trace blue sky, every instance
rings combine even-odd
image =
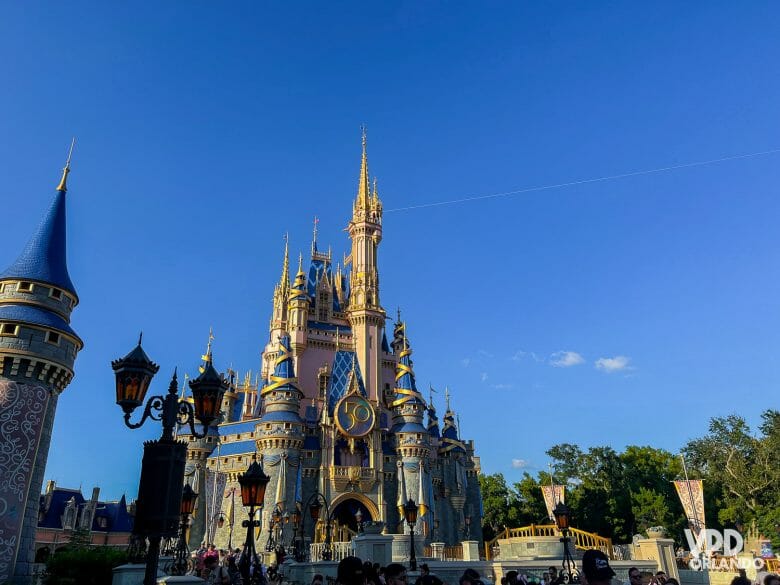
[[[136,494],[142,440],[156,436],[160,429],[126,430],[114,400],[110,360],[127,353],[143,328],[146,350],[162,367],[154,386],[162,392],[174,366],[193,373],[213,325],[217,366],[256,370],[267,330],[273,286],[279,276],[285,231],[295,252],[309,250],[313,215],[320,217],[320,240],[340,255],[348,249],[345,227],[357,184],[361,123],[368,126],[370,171],[377,176],[385,208],[385,237],[380,249],[382,300],[390,313],[401,305],[414,351],[419,385],[450,386],[466,438],[474,438],[486,472],[504,472],[510,480],[546,467],[545,449],[558,442],[599,445],[649,444],[673,450],[706,431],[708,417],[739,412],[755,423],[762,408],[776,407],[780,339],[777,218],[780,154],[459,204],[391,212],[395,208],[585,179],[780,148],[780,6],[770,2],[680,2],[340,3],[177,2],[123,3],[7,3],[0,26],[3,82],[0,86],[0,161],[5,265],[13,261],[50,201],[72,134],[77,137],[69,195],[69,266],[81,299],[72,324],[87,343],[76,364],[76,378],[60,399],[47,476],[69,487],[100,485],[106,497]]]

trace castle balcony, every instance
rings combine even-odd
[[[373,468],[357,466],[330,466],[329,475],[335,489],[340,492],[346,491],[350,485],[357,487],[363,492],[367,492],[371,490],[377,479],[377,471]]]

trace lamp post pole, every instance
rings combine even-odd
[[[416,571],[417,567],[416,552],[414,542],[414,530],[417,518],[418,510],[418,505],[410,498],[404,506],[404,515],[410,530],[410,571]]]
[[[177,537],[182,499],[186,458],[186,443],[176,440],[174,433],[177,425],[189,425],[192,435],[198,438],[205,438],[209,425],[218,417],[223,394],[227,389],[227,384],[209,362],[201,375],[189,383],[193,396],[193,403],[179,399],[177,376],[175,370],[166,395],[151,396],[146,403],[141,419],[136,423],[131,422],[131,415],[143,403],[153,377],[160,367],[152,362],[141,347],[142,337],[139,337],[138,345],[123,358],[112,361],[111,366],[115,373],[116,401],[124,412],[124,424],[131,429],[138,429],[149,419],[162,422],[162,433],[158,440],[145,442],[141,470],[136,513],[133,531],[134,536],[148,539],[144,585],[156,585],[161,539]],[[203,433],[195,432],[195,418],[203,425]]]
[[[172,569],[172,574],[181,576],[186,574],[189,567],[189,551],[186,538],[186,533],[188,526],[190,516],[194,509],[195,502],[198,496],[189,484],[186,484],[183,490],[181,506],[181,521],[179,539],[174,554],[174,561]]]
[[[321,510],[324,504],[326,516],[326,534],[325,545],[322,556],[322,560],[331,560],[331,527],[330,523],[331,519],[328,501],[322,493],[316,492],[309,497],[303,507],[304,509],[308,507],[313,524],[313,534],[316,538],[316,525],[320,515]],[[301,535],[304,539],[305,532],[304,530],[305,526],[302,521]]]
[[[576,569],[576,565],[569,549],[569,543],[570,541],[569,534],[571,515],[571,510],[562,502],[558,502],[553,510],[556,525],[562,535],[560,540],[563,544],[564,552],[562,566],[562,571],[567,575],[567,583],[579,583],[579,576]]]
[[[254,582],[260,582],[263,576],[257,577],[259,569],[254,539],[254,529],[260,526],[260,520],[255,519],[255,508],[262,509],[264,501],[266,487],[270,479],[263,471],[262,467],[254,460],[245,473],[238,478],[241,489],[242,501],[243,505],[249,508],[249,518],[243,521],[242,526],[247,529],[246,537],[243,550],[239,562],[239,568],[243,585],[249,585]],[[255,572],[252,576],[252,564],[255,564]]]

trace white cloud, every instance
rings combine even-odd
[[[518,350],[511,358],[512,361],[519,361],[526,357],[530,357],[536,362],[543,362],[544,360],[538,356],[535,352],[527,352],[522,350]]]
[[[513,384],[508,384],[501,383],[497,384],[493,384],[492,387],[495,389],[509,389],[513,388]]]
[[[481,375],[481,381],[485,382],[488,378],[488,374],[486,372],[482,372]]]
[[[493,354],[483,349],[479,349],[477,353],[480,357],[489,358],[487,359],[491,359],[495,356]]]
[[[471,358],[463,358],[461,361],[461,363],[463,367],[467,367],[469,366],[471,362]]]
[[[610,373],[632,368],[629,366],[630,358],[623,356],[616,356],[611,358],[599,358],[595,363],[595,368],[605,372]]]
[[[528,461],[524,459],[520,459],[517,458],[513,459],[511,464],[514,469],[522,469],[528,466]]]
[[[551,354],[549,361],[550,365],[557,367],[569,367],[579,365],[585,362],[584,358],[579,353],[572,351],[559,351]]]

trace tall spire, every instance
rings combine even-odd
[[[67,190],[66,185],[67,177],[70,171],[70,166],[72,155],[73,150],[75,143],[75,138],[73,136],[69,151],[65,167],[63,169],[63,174],[60,182],[56,189],[57,191],[66,192]]]
[[[318,228],[319,218],[315,216],[313,222],[313,237],[311,247],[311,252],[312,256],[318,251],[317,246],[317,242]]]
[[[288,246],[289,242],[289,238],[286,232],[284,236],[285,245],[283,265],[282,275],[281,277],[280,284],[286,294],[287,290],[289,287],[289,251]]]
[[[357,197],[355,205],[357,210],[368,210],[370,206],[370,183],[368,170],[367,153],[367,139],[365,126],[362,126],[362,152],[361,165]]]
[[[0,275],[0,280],[30,280],[53,285],[75,295],[76,291],[68,272],[66,257],[66,178],[70,170],[70,163],[73,146],[72,142],[62,179],[58,187],[54,198],[46,214],[24,249],[15,262]]]
[[[215,338],[212,327],[210,327],[207,345],[207,349],[205,354],[200,357],[203,361],[203,365],[199,367],[199,370],[202,374],[205,370],[206,366],[212,364],[212,343]]]

